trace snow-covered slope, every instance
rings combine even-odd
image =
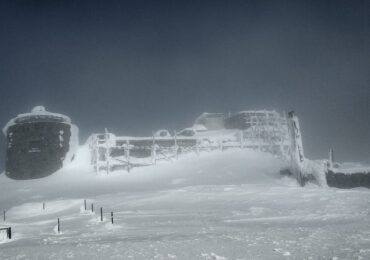
[[[224,185],[249,183],[247,184],[276,185],[279,169],[283,167],[284,163],[269,154],[246,149],[236,149],[223,152],[219,151],[199,154],[201,155],[190,154],[182,156],[178,161],[174,160],[170,162],[161,162],[154,166],[135,168],[131,172],[121,171],[115,171],[108,175],[103,172],[98,175],[89,166],[88,147],[82,147],[78,153],[74,162],[48,178],[23,181],[21,182],[9,179],[2,175],[0,181],[2,188],[0,199],[0,203],[6,207],[12,206],[12,204],[30,200],[36,196],[37,200],[44,198],[80,198],[116,192],[133,192],[168,189],[199,185]]]
[[[370,192],[364,189],[342,190],[323,188],[312,185],[302,188],[297,186],[295,180],[280,177],[278,173],[284,163],[270,155],[250,150],[239,149],[185,156],[176,161],[134,169],[130,172],[115,172],[110,175],[97,176],[91,169],[82,167],[88,159],[87,150],[82,149],[78,154],[74,163],[48,178],[28,181],[16,181],[0,176],[0,207],[8,208],[6,226],[12,226],[15,240],[0,242],[0,259],[231,259],[337,259],[368,259],[370,255],[370,222],[369,218]],[[83,199],[88,200],[88,209],[93,201],[96,212],[102,206],[105,213],[103,222],[99,222],[99,215],[83,209]],[[56,219],[61,219],[61,234],[56,232]],[[114,211],[115,224],[109,224],[110,211]],[[42,202],[46,202],[46,210],[42,209]]]

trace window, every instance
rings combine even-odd
[[[28,144],[28,152],[40,152],[42,147],[42,140],[30,140]]]

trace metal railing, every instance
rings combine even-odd
[[[287,158],[290,151],[290,140],[282,138],[272,139],[271,137],[265,139],[263,135],[257,136],[250,136],[240,131],[241,132],[232,138],[226,137],[209,138],[205,136],[199,137],[179,137],[175,136],[169,137],[117,137],[110,133],[100,134],[93,135],[90,140],[91,163],[97,173],[102,171],[108,173],[118,169],[130,171],[134,167],[138,167],[152,165],[159,161],[169,161],[177,159],[181,154],[207,152],[218,150],[224,151],[231,148],[252,149],[268,152]]]

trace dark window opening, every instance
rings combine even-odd
[[[30,140],[28,144],[28,152],[40,152],[42,147],[42,140]]]

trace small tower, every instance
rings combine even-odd
[[[60,169],[64,163],[71,161],[78,144],[78,128],[72,124],[70,118],[64,115],[48,112],[41,106],[37,106],[29,113],[21,114],[9,121],[3,130],[7,140],[6,161],[6,174],[9,178],[23,180],[41,178],[50,175]]]

